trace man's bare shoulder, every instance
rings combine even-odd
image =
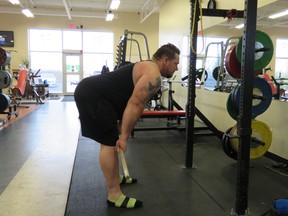
[[[138,78],[142,76],[142,75],[155,77],[156,76],[160,76],[160,71],[158,66],[155,62],[151,61],[143,61],[136,63],[134,67],[133,71],[135,78],[138,77]]]

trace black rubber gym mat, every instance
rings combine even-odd
[[[156,216],[184,216],[188,215],[199,216],[221,216],[230,214],[231,209],[235,207],[237,163],[226,155],[222,149],[220,140],[216,137],[211,136],[197,137],[194,148],[194,164],[197,169],[183,169],[186,147],[185,132],[176,131],[140,131],[136,133],[135,137],[129,140],[128,149],[126,157],[130,175],[138,179],[138,184],[122,187],[125,194],[129,196],[138,198],[144,202],[144,206],[139,209],[130,210],[108,207],[106,203],[106,187],[99,167],[98,158],[99,145],[93,141],[82,137],[79,138],[78,147],[72,179],[70,193],[68,198],[66,216],[91,215],[101,215]],[[265,165],[274,163],[270,159],[263,157],[251,162],[249,197],[249,208],[253,215],[261,215],[270,208],[274,199],[285,195],[288,188],[286,178],[264,168]]]
[[[129,142],[129,149],[126,153],[126,158],[128,165],[130,175],[138,179],[138,183],[133,185],[127,185],[122,187],[123,192],[129,196],[138,198],[144,202],[144,208],[131,210],[119,209],[107,206],[106,201],[107,194],[105,185],[99,165],[98,159],[99,145],[93,141],[79,136],[79,140],[71,184],[70,193],[68,199],[66,213],[67,216],[90,215],[144,215],[185,215],[193,210],[195,215],[204,212],[204,215],[217,215],[222,216],[224,211],[203,191],[191,177],[193,170],[183,170],[179,163],[163,147],[162,137],[146,137],[143,132],[139,132],[139,138],[138,136]],[[176,146],[183,145],[183,134],[176,138],[174,134],[179,132],[169,132],[165,135],[170,141],[169,146],[173,142]],[[211,208],[203,207],[207,205]],[[206,209],[199,208],[201,206]]]

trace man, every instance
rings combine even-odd
[[[146,105],[149,100],[161,87],[161,76],[167,78],[171,78],[176,70],[178,69],[180,50],[172,44],[167,44],[160,47],[153,56],[153,60],[142,61],[124,66],[112,72],[106,73],[102,75],[94,76],[83,79],[78,85],[75,91],[75,99],[79,113],[79,118],[81,123],[82,135],[90,138],[100,143],[100,165],[105,179],[108,192],[107,204],[111,206],[126,208],[134,208],[141,207],[143,203],[137,199],[127,197],[121,193],[120,183],[125,184],[135,183],[137,179],[125,179],[125,177],[119,175],[118,154],[120,148],[124,153],[127,148],[127,141],[134,127],[141,116]]]

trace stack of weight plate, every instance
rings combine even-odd
[[[11,84],[12,80],[12,76],[10,75],[9,71],[5,70],[5,66],[9,64],[10,64],[10,53],[5,51],[4,49],[0,47],[0,113],[3,113],[5,109],[9,107],[11,102],[9,96],[6,95],[2,93],[2,89],[8,88]]]
[[[255,159],[265,154],[271,145],[272,137],[271,129],[263,122],[256,120],[256,117],[265,112],[270,106],[272,99],[272,91],[268,81],[258,76],[271,60],[274,52],[273,43],[270,37],[266,33],[257,30],[255,36],[255,58],[253,76],[253,85],[252,108],[251,116],[252,120],[252,126],[251,124],[252,132],[250,146],[250,159]],[[225,57],[225,65],[226,69],[231,76],[236,79],[241,79],[242,44],[242,38],[240,38],[239,42],[236,46],[232,46]],[[222,143],[224,151],[228,156],[236,160],[237,157],[239,138],[237,130],[237,123],[236,125],[227,129],[223,136]],[[241,85],[239,84],[229,94],[226,105],[227,110],[230,116],[236,121],[239,114],[240,100],[240,91]]]

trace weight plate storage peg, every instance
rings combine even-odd
[[[264,155],[268,150],[271,145],[272,139],[272,132],[268,125],[263,122],[256,120],[252,120],[251,125],[252,131],[250,145],[250,159],[255,159],[260,157]],[[235,139],[230,139],[230,144],[233,149],[238,153],[239,141],[236,137]],[[237,136],[237,125],[236,125],[230,130],[232,131],[228,134],[231,136]]]
[[[265,112],[269,107],[271,103],[272,99],[272,91],[270,86],[266,80],[262,78],[258,77],[254,77],[256,78],[253,78],[253,87],[252,106],[252,117],[254,118],[259,115]],[[232,96],[232,104],[239,109],[240,103],[240,88],[236,88]]]
[[[271,39],[268,34],[258,30],[256,30],[255,35],[255,54],[254,71],[260,70],[266,67],[270,62],[273,56],[274,49],[272,40]],[[243,37],[241,37],[237,46],[236,52],[238,61],[241,63],[242,59],[242,41]]]

